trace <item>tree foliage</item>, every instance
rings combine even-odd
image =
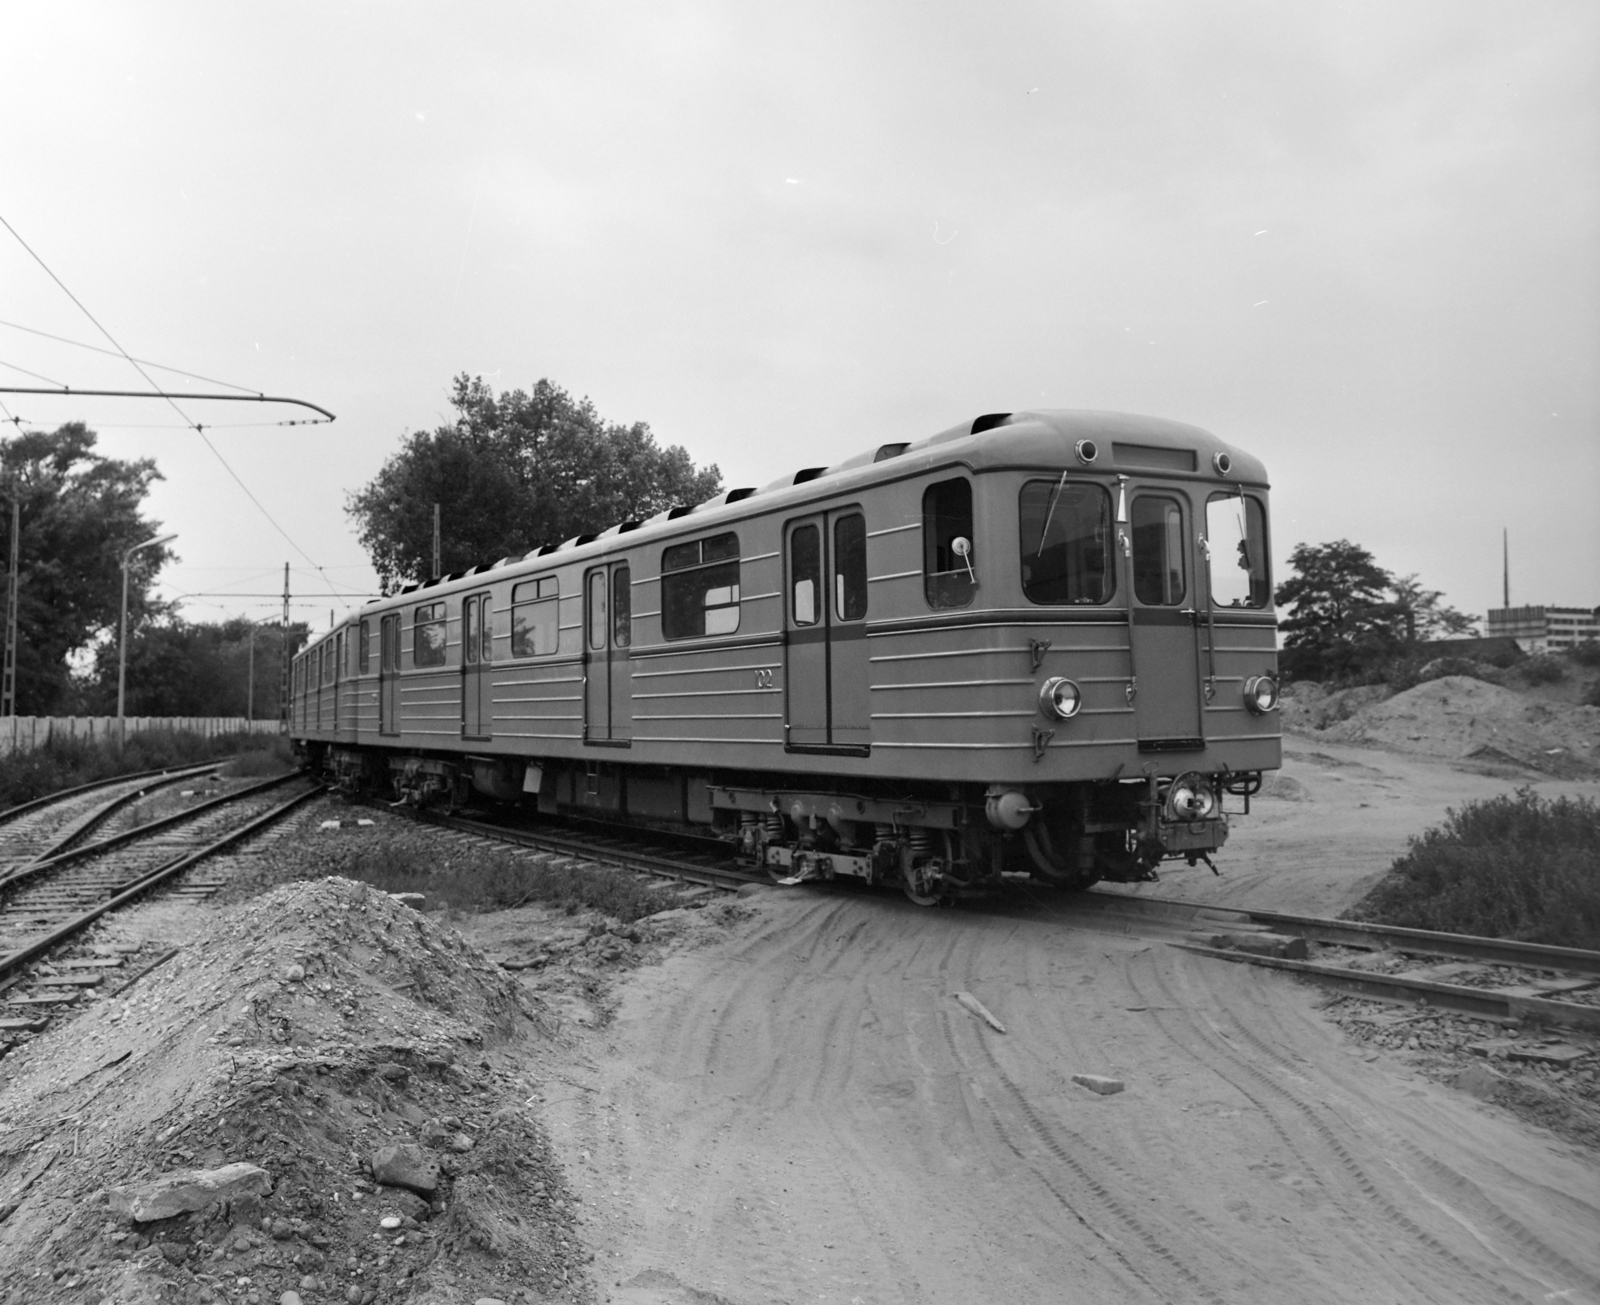
[[[481,377],[456,376],[451,401],[457,415],[453,423],[409,434],[372,481],[348,497],[347,510],[386,590],[431,575],[433,504],[441,505],[441,568],[448,573],[649,516],[674,505],[699,503],[721,491],[720,473],[715,465],[697,470],[682,446],[660,447],[646,423],[623,425],[602,420],[589,399],[578,400],[543,378],[530,391],[510,390],[497,396]]]
[[[150,458],[126,463],[96,454],[97,435],[76,421],[51,432],[28,431],[0,443],[0,548],[9,549],[9,497],[15,492],[21,507],[17,668],[17,714],[50,716],[75,707],[69,658],[115,630],[120,608],[122,552],[158,532],[160,524],[141,515],[141,504],[159,474]],[[163,545],[135,553],[130,567],[129,624],[139,623],[161,607],[149,598],[148,583],[173,553]]]
[[[1281,624],[1286,637],[1282,661],[1285,672],[1294,677],[1343,680],[1367,678],[1380,673],[1384,665],[1414,649],[1419,641],[1472,633],[1475,619],[1443,604],[1441,591],[1426,590],[1414,574],[1398,579],[1378,564],[1369,551],[1343,539],[1315,546],[1299,543],[1289,557],[1294,574],[1276,590],[1276,603],[1291,610]]]
[[[251,673],[253,660],[254,681],[253,708],[255,719],[274,719],[279,713],[283,632],[277,624],[256,624],[243,617],[220,623],[190,623],[168,614],[130,629],[126,676],[126,713],[131,716],[245,716],[251,705]],[[114,642],[99,647],[92,681],[85,694],[87,710],[97,715],[115,712],[119,657]],[[309,628],[304,623],[292,623],[288,632],[288,650],[291,657],[306,643]]]

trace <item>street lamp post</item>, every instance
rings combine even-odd
[[[134,553],[143,549],[162,545],[176,538],[176,533],[146,540],[133,546],[124,552],[122,558],[122,588],[121,599],[117,717],[118,721],[118,747],[120,751],[125,741],[125,682],[127,639],[128,576],[131,557]]]

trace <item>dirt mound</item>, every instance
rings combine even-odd
[[[27,1301],[274,1302],[291,1289],[307,1303],[493,1298],[511,1301],[587,1297],[569,1200],[539,1123],[523,1106],[537,1084],[522,1069],[545,1016],[514,983],[454,933],[361,883],[328,878],[284,886],[227,913],[162,969],[0,1064],[7,1077],[0,1094],[0,1297]],[[105,1189],[238,1162],[259,1164],[273,1179],[271,1193],[134,1225],[111,1215]],[[420,1193],[373,1182],[373,1151],[394,1144],[417,1147],[440,1168],[436,1187]]]
[[[1320,728],[1323,738],[1442,758],[1509,763],[1563,777],[1585,777],[1596,773],[1600,763],[1600,708],[1531,699],[1514,691],[1473,678],[1454,676],[1433,680],[1379,701],[1367,700]]]

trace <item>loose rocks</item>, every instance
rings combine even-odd
[[[374,1181],[382,1185],[404,1188],[430,1196],[438,1188],[440,1177],[440,1165],[424,1150],[415,1144],[403,1143],[379,1147],[372,1153],[370,1164]]]
[[[1089,1074],[1072,1074],[1071,1081],[1101,1095],[1111,1095],[1122,1092],[1125,1088],[1125,1082],[1112,1078]]]
[[[169,1218],[175,1215],[205,1209],[219,1201],[266,1195],[272,1190],[272,1180],[266,1170],[252,1164],[235,1163],[217,1169],[180,1171],[148,1182],[110,1188],[107,1192],[113,1212],[140,1222]]]

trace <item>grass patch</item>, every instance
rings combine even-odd
[[[354,849],[336,872],[389,892],[417,892],[426,895],[426,910],[449,908],[465,911],[499,910],[538,901],[573,914],[582,909],[594,909],[627,923],[680,904],[676,892],[652,883],[639,873],[616,868],[540,858],[493,846],[440,859],[434,850],[419,847],[403,836],[387,836]]]
[[[264,778],[284,774],[296,768],[297,764],[287,736],[267,736],[270,746],[253,748],[239,753],[222,768],[223,776],[242,778]]]
[[[1351,918],[1398,926],[1512,939],[1588,949],[1600,948],[1600,810],[1592,799],[1562,797],[1549,802],[1526,787],[1515,794],[1472,803],[1447,813],[1446,823],[1412,839],[1408,853],[1397,860],[1384,880],[1346,914]]]
[[[236,733],[207,736],[192,732],[157,729],[130,733],[120,751],[113,742],[55,738],[43,747],[0,757],[0,810],[67,788],[121,775],[202,763],[222,756],[237,755],[241,766],[274,766],[280,769],[239,769],[230,773],[270,775],[291,767],[286,739],[274,734]]]

